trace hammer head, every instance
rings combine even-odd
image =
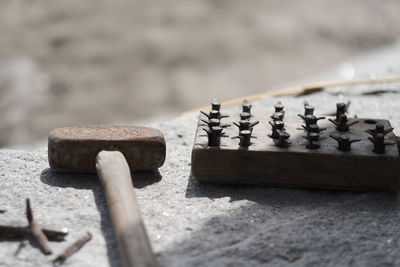
[[[49,133],[48,142],[48,155],[50,167],[57,171],[87,173],[96,173],[95,160],[98,153],[103,150],[115,151],[119,151],[125,156],[131,171],[136,170],[155,170],[162,166],[165,160],[166,148],[164,137],[160,131],[152,128],[135,126],[88,126],[84,127],[68,127],[56,129]]]

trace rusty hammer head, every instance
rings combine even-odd
[[[88,173],[96,173],[95,160],[98,153],[103,150],[115,151],[119,151],[125,156],[131,171],[136,170],[155,170],[164,164],[166,147],[164,137],[160,131],[152,128],[135,126],[87,126],[85,127],[68,127],[56,129],[49,133],[48,142],[48,154],[50,167],[57,171]]]

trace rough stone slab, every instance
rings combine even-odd
[[[170,121],[149,125],[159,128],[164,134],[167,144],[167,159],[158,176],[142,173],[135,175],[136,191],[153,247],[162,266],[339,266],[343,265],[362,266],[396,266],[400,264],[400,203],[397,193],[352,192],[227,185],[199,183],[190,177],[190,155],[195,132],[198,114],[193,114]],[[7,209],[6,213],[0,214],[0,223],[25,224],[25,197],[31,197],[35,217],[46,224],[57,228],[68,227],[71,232],[66,242],[51,242],[51,246],[56,254],[87,231],[91,231],[95,237],[84,248],[66,262],[65,266],[121,266],[101,187],[95,175],[60,174],[48,169],[47,152],[44,148],[32,152],[17,150],[0,150],[0,209]],[[316,107],[316,113],[321,115],[335,111],[335,102],[351,100],[351,115],[389,119],[397,135],[400,135],[399,84],[380,85],[345,88],[333,88],[321,93],[298,97],[267,98],[254,103],[253,110],[268,115],[272,112],[274,103],[279,100],[283,102],[288,112],[296,114],[302,111],[302,102],[306,99]],[[1,240],[0,245],[0,266],[51,266],[50,262],[55,256],[45,257],[27,242],[21,243],[17,240]],[[378,95],[364,94],[382,89],[395,91]]]
[[[158,177],[143,173],[136,175],[137,193],[151,241],[162,266],[322,266],[350,265],[369,266],[400,265],[399,249],[400,241],[400,208],[397,193],[373,193],[274,188],[253,186],[237,186],[199,183],[190,177],[190,153],[197,121],[197,114],[192,114],[172,121],[154,125],[164,133],[167,143],[167,160]],[[40,149],[32,152],[9,150],[0,150],[0,208],[8,210],[0,218],[1,223],[25,223],[24,208],[24,198],[31,197],[36,219],[56,227],[68,227],[72,231],[66,242],[52,242],[51,246],[57,254],[71,242],[89,230],[94,234],[94,239],[68,261],[66,266],[121,266],[100,183],[94,175],[58,174],[48,168],[46,149]],[[389,118],[395,128],[400,126],[400,115],[397,109],[400,99],[399,95],[391,93],[379,97],[361,96],[352,91],[350,95],[343,91],[341,97],[327,93],[319,93],[305,97],[285,97],[277,99],[265,99],[254,104],[253,109],[269,115],[276,100],[281,100],[289,112],[299,112],[302,108],[302,101],[306,99],[315,106],[317,115],[334,111],[336,100],[352,100],[351,113],[366,117]],[[54,257],[46,257],[28,243],[21,247],[20,241],[0,241],[0,266],[47,266]],[[154,180],[147,187],[145,180]]]

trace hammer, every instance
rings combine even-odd
[[[48,152],[49,164],[52,169],[63,172],[90,173],[97,173],[103,186],[119,249],[123,259],[124,267],[149,267],[158,266],[142,221],[139,207],[135,195],[130,171],[143,170],[156,170],[164,164],[166,147],[164,137],[159,130],[147,127],[129,126],[88,126],[84,127],[69,127],[54,129],[48,136]]]

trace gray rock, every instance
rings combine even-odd
[[[134,180],[146,227],[161,266],[327,266],[347,265],[362,266],[386,266],[399,265],[400,209],[397,193],[373,192],[350,192],[277,188],[199,183],[190,176],[190,154],[198,114],[191,114],[174,120],[153,125],[164,133],[168,147],[166,164],[159,170],[159,176],[145,173],[135,174]],[[88,231],[94,233],[94,239],[66,262],[66,266],[121,266],[103,193],[99,182],[95,175],[59,174],[48,168],[46,149],[40,149],[32,152],[9,150],[0,150],[0,183],[2,190],[0,196],[0,208],[8,211],[0,215],[0,223],[25,223],[24,206],[26,197],[31,198],[35,216],[39,221],[57,228],[68,227],[71,232],[66,242],[50,242],[55,254],[62,251],[68,244]],[[361,116],[389,117],[395,126],[399,126],[400,116],[396,109],[400,99],[398,94],[390,93],[375,97],[358,95],[355,90],[349,94],[342,89],[343,100],[352,100],[351,113]],[[318,115],[333,111],[339,97],[328,92],[299,97],[266,98],[253,104],[253,111],[270,114],[277,99],[285,104],[287,113],[297,113],[302,111],[302,101],[306,99],[315,106]],[[0,241],[0,266],[47,266],[53,257],[45,256],[27,242],[15,240]]]
[[[379,192],[354,192],[277,188],[243,185],[226,185],[199,183],[190,176],[190,155],[198,114],[190,114],[173,120],[149,125],[158,128],[164,133],[167,143],[167,161],[157,175],[146,173],[135,173],[134,181],[145,224],[158,259],[162,266],[340,266],[344,265],[361,266],[400,266],[399,248],[400,238],[400,207],[397,193]],[[80,175],[55,172],[48,168],[46,148],[30,151],[0,149],[0,209],[8,211],[0,214],[0,224],[25,224],[25,198],[30,197],[37,220],[55,228],[69,227],[71,233],[65,242],[50,242],[56,255],[68,245],[89,230],[95,237],[84,248],[65,262],[67,266],[121,266],[111,224],[101,186],[95,175]],[[398,107],[400,102],[399,83],[394,84],[359,86],[348,88],[339,87],[306,96],[291,96],[276,98],[266,98],[252,104],[254,112],[268,114],[272,112],[274,103],[282,101],[288,114],[302,113],[304,99],[316,107],[316,113],[321,115],[335,111],[335,102],[351,100],[350,114],[361,117],[388,118],[399,136],[400,118]],[[45,256],[28,241],[10,240],[0,240],[0,266],[49,266],[53,257]],[[387,90],[378,96],[372,93],[383,89]]]

